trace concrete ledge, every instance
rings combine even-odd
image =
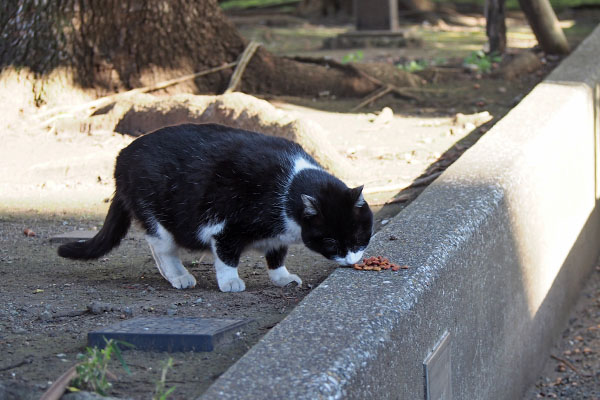
[[[600,80],[600,26],[545,82],[540,85],[374,238],[368,252],[414,267],[406,271],[377,273],[338,269],[298,305],[295,310],[214,383],[202,399],[316,399],[321,398],[426,399],[423,363],[445,333],[449,333],[450,361],[440,366],[450,385],[444,389],[456,399],[518,399],[540,371],[555,337],[563,329],[565,320],[581,286],[598,257],[600,238],[600,214],[597,206],[596,145],[593,88]]]

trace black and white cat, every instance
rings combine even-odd
[[[179,247],[191,249],[210,249],[214,256],[218,287],[225,292],[236,292],[245,290],[245,283],[239,278],[237,268],[241,254],[245,249],[254,248],[265,252],[270,280],[279,287],[295,281],[301,286],[302,282],[297,275],[289,273],[284,264],[288,245],[301,241],[310,249],[343,265],[353,264],[360,260],[372,234],[373,215],[362,195],[362,187],[350,189],[341,181],[327,172],[297,144],[285,139],[213,124],[187,124],[160,129],[137,139],[121,151],[117,158],[115,170],[116,190],[102,229],[90,240],[64,244],[57,249],[60,256],[75,259],[93,259],[102,256],[118,245],[129,229],[132,217],[138,220],[146,231],[146,238],[161,275],[176,288],[189,288],[195,286],[196,280],[181,263],[178,254]]]

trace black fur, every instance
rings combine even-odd
[[[61,245],[58,251],[60,256],[77,259],[99,258],[117,245],[127,232],[132,216],[140,221],[150,235],[156,234],[156,221],[170,232],[179,246],[191,249],[206,249],[209,245],[198,238],[198,227],[225,220],[224,230],[214,238],[219,258],[230,266],[237,266],[242,250],[258,241],[276,237],[285,230],[283,211],[301,227],[301,237],[307,247],[329,258],[342,257],[345,252],[367,247],[372,231],[372,213],[367,204],[361,201],[361,188],[350,189],[338,179],[320,169],[304,169],[289,181],[294,159],[301,156],[313,164],[318,165],[298,144],[279,138],[213,124],[197,125],[189,124],[164,128],[139,138],[122,150],[117,159],[115,169],[116,191],[103,227],[92,240]],[[287,250],[284,245],[265,250],[270,269],[281,266]],[[313,200],[314,212],[309,213],[301,195],[307,195]]]
[[[113,248],[118,245],[129,229],[131,220],[128,212],[118,198],[114,198],[110,206],[102,229],[91,239],[87,241],[81,241],[68,243],[60,246],[57,253],[62,257],[74,259],[82,259],[86,260],[98,258],[107,253]]]

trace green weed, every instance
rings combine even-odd
[[[168,370],[172,368],[173,364],[173,359],[169,356],[168,360],[163,363],[160,380],[156,382],[154,395],[151,400],[166,400],[169,395],[175,390],[175,386],[174,386],[166,390],[166,377]]]
[[[343,56],[342,60],[342,64],[348,64],[346,63],[361,61],[364,57],[364,55],[362,51],[358,50],[357,51],[349,53]]]
[[[427,60],[412,60],[403,64],[398,64],[396,68],[409,72],[415,72],[422,71],[430,67],[442,65],[447,63],[447,59],[443,57],[439,57],[429,61]]]
[[[498,63],[501,62],[502,58],[500,55],[494,53],[490,54],[486,54],[483,50],[479,50],[471,53],[464,59],[463,64],[464,65],[471,68],[483,73],[487,73],[491,72],[494,63]]]
[[[403,64],[399,64],[398,63],[397,68],[403,70],[407,72],[416,72],[425,70],[429,65],[429,63],[425,60],[412,60]]]
[[[107,395],[112,385],[106,378],[111,375],[115,377],[109,372],[108,367],[113,354],[117,357],[125,371],[130,375],[130,371],[122,356],[119,345],[130,347],[134,346],[125,342],[105,339],[106,344],[104,349],[86,347],[86,354],[79,354],[80,363],[76,366],[77,376],[71,382],[72,387],[76,390],[89,390],[97,393],[103,396]]]

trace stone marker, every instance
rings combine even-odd
[[[135,349],[143,350],[177,352],[182,351],[213,351],[216,345],[221,342],[237,329],[247,324],[250,320],[221,319],[188,317],[140,317],[121,322],[102,329],[98,331],[88,333],[88,343],[90,347],[96,346],[102,348],[105,344],[104,337],[108,340],[112,339],[126,342],[134,345]]]
[[[94,237],[99,231],[95,231],[78,230],[69,232],[53,236],[49,239],[51,243],[65,243],[69,242],[78,241],[88,240]]]
[[[397,0],[356,0],[355,4],[356,26],[357,30],[374,30],[397,31],[399,27],[398,18],[398,4]]]

